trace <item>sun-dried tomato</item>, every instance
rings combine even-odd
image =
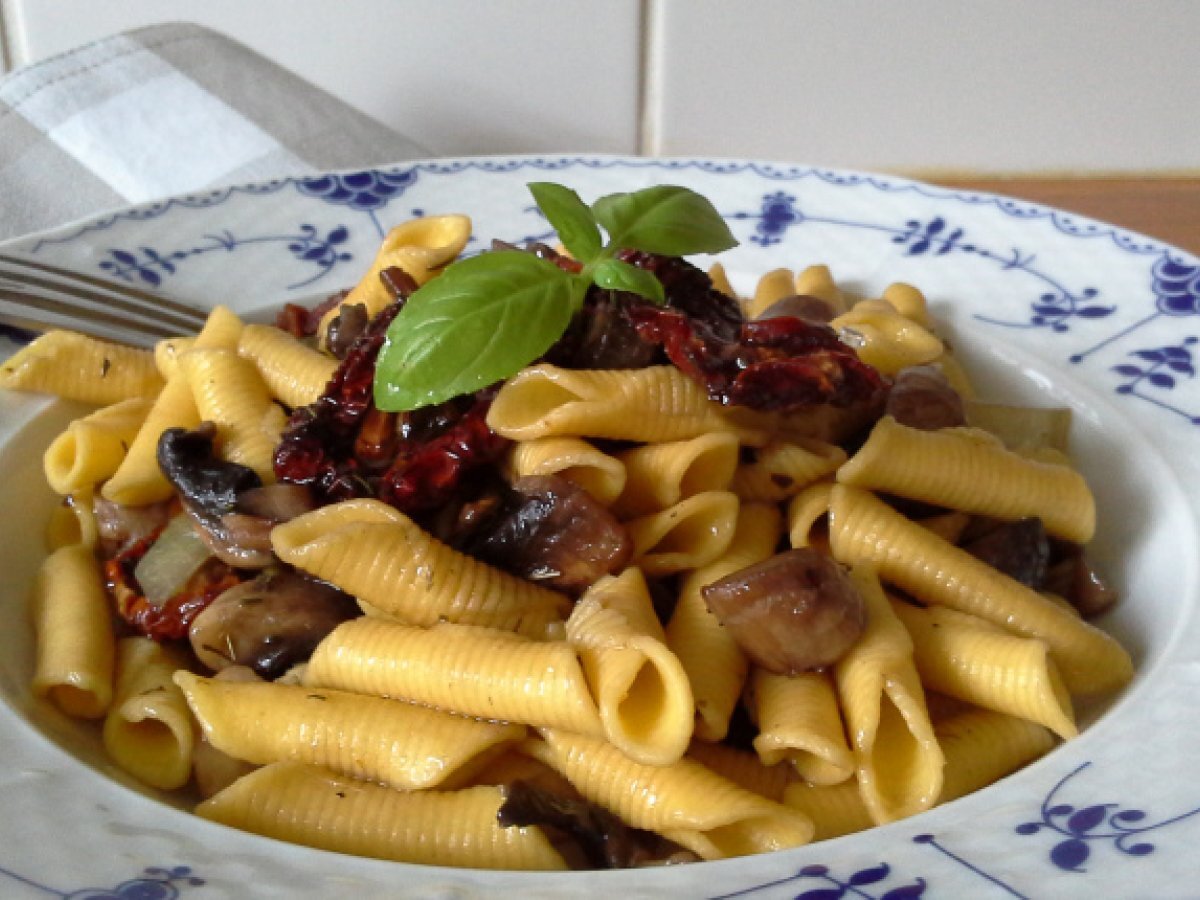
[[[241,583],[242,579],[233,569],[217,560],[209,560],[189,579],[184,588],[161,604],[151,603],[140,591],[133,576],[133,570],[161,533],[161,528],[152,534],[132,543],[104,565],[106,584],[113,597],[117,614],[139,633],[158,641],[177,640],[186,637],[191,624],[197,615],[226,590]]]
[[[367,415],[373,408],[373,386],[375,362],[386,337],[387,328],[400,309],[400,304],[392,304],[380,312],[355,342],[335,372],[322,396],[315,403],[294,410],[275,453],[274,464],[276,475],[282,481],[311,486],[324,501],[343,500],[358,496],[369,496],[374,493],[363,479],[353,452],[359,429]]]
[[[386,307],[355,342],[318,401],[294,411],[275,454],[275,472],[280,481],[309,485],[323,503],[373,496],[410,513],[438,508],[456,496],[474,471],[497,460],[510,443],[487,428],[485,419],[494,391],[449,401],[436,407],[396,415],[380,412],[373,404],[374,366],[390,325],[404,301]]]
[[[276,316],[275,326],[297,338],[304,338],[316,334],[321,320],[328,311],[340,304],[348,292],[344,290],[335,293],[311,308],[287,302]]]
[[[706,388],[711,398],[725,405],[745,406],[760,410],[792,411],[823,404],[844,407],[869,399],[886,385],[879,372],[859,359],[854,350],[840,341],[832,328],[789,316],[741,323],[734,338],[725,338],[704,322],[698,321],[680,311],[640,304],[630,309],[630,316],[642,337],[660,343],[674,365]]]
[[[486,415],[495,394],[495,390],[484,390],[475,395],[474,403],[443,432],[427,440],[405,442],[393,463],[380,482],[378,498],[406,512],[433,510],[444,505],[457,494],[471,473],[498,460],[511,443],[494,432],[486,424]]]

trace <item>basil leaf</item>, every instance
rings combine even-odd
[[[681,256],[699,253],[715,253],[736,246],[737,242],[717,211],[706,198],[684,187],[664,185],[629,193],[619,193],[600,198],[592,206],[596,219],[609,232],[611,248],[629,248],[669,256]]]
[[[595,283],[602,288],[631,292],[650,300],[658,305],[665,305],[666,300],[662,284],[652,273],[620,260],[610,258],[601,261],[595,265],[592,274]]]
[[[549,262],[522,251],[499,251],[461,260],[414,293],[392,323],[377,362],[374,391],[376,405],[384,411],[406,411],[467,394],[512,375],[544,353],[563,334],[576,308],[573,298],[574,277]]]
[[[601,235],[592,212],[575,191],[554,183],[538,182],[527,185],[540,209],[557,232],[562,243],[574,258],[584,263],[591,261],[599,255],[602,245]]]

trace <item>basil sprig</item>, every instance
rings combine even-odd
[[[560,338],[583,303],[589,285],[634,293],[661,305],[665,302],[662,285],[653,274],[616,258],[618,250],[631,249],[672,256],[720,252],[738,243],[709,201],[687,188],[667,185],[602,197],[589,207],[573,190],[551,182],[529,184],[533,197],[569,253],[583,265],[579,273],[568,273],[552,262],[522,251],[494,251],[455,262],[412,294],[391,325],[376,364],[374,395],[376,406],[385,411],[405,411],[436,404],[509,377],[545,353]],[[609,234],[605,244],[600,228]]]

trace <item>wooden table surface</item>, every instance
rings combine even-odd
[[[1033,177],[991,178],[925,175],[922,180],[950,187],[991,192],[1041,203],[1101,220],[1153,237],[1200,255],[1200,177],[1144,177],[1070,178]]]

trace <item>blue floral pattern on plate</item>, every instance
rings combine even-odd
[[[517,242],[552,237],[524,188],[527,181],[553,179],[574,186],[585,198],[659,182],[687,183],[709,196],[743,243],[725,263],[731,272],[756,273],[778,266],[825,262],[864,291],[879,290],[889,280],[910,280],[944,302],[954,326],[982,345],[1009,343],[1100,395],[1163,447],[1178,446],[1182,481],[1199,484],[1200,392],[1195,384],[1193,352],[1200,335],[1200,261],[1181,251],[1117,228],[1013,199],[946,190],[885,176],[747,161],[633,159],[614,157],[518,157],[431,161],[201,192],[127,210],[14,243],[13,250],[199,298],[246,293],[262,304],[287,299],[299,289],[341,289],[365,269],[386,229],[414,215],[456,211],[476,213],[469,253],[494,237]],[[664,872],[601,873],[597,884],[628,894],[772,898],[897,900],[913,897],[1093,897],[1112,890],[1174,896],[1200,830],[1200,788],[1180,794],[1161,788],[1152,774],[1181,772],[1200,734],[1187,717],[1162,715],[1180,701],[1162,701],[1176,663],[1191,663],[1200,640],[1194,618],[1194,566],[1181,575],[1180,637],[1154,639],[1155,661],[1138,703],[1125,703],[1082,736],[1000,786],[886,830],[783,853]],[[282,895],[319,896],[333,889],[322,878],[354,878],[385,892],[395,885],[397,867],[312,852],[310,862],[273,865],[271,843],[211,830],[198,837],[205,854],[173,853],[186,864],[163,870],[159,845],[129,836],[120,846],[144,870],[141,879],[124,880],[107,864],[81,883],[117,884],[116,889],[44,890],[58,896],[172,896],[218,877],[211,860],[230,850],[261,855],[257,883]],[[413,885],[446,886],[456,896],[485,896],[485,883],[444,870],[407,869],[401,879]],[[1156,737],[1149,780],[1138,779],[1144,758],[1108,722],[1121,717]],[[143,798],[126,792],[105,802],[118,822],[154,815]],[[54,882],[44,871],[27,871],[0,852],[0,880],[40,887]],[[496,884],[519,891],[521,885],[547,885],[496,875]],[[181,828],[179,819],[164,820],[164,831]]]

